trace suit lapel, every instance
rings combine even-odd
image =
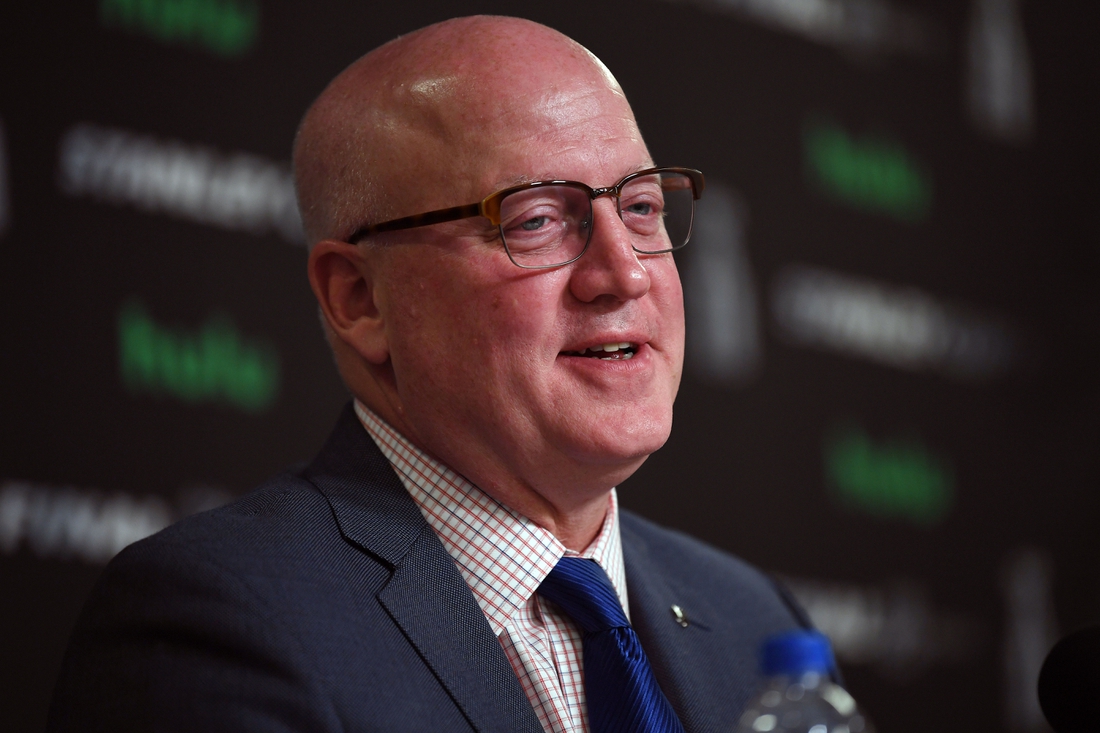
[[[392,577],[377,598],[477,731],[529,731],[537,733],[543,730],[499,642],[457,567],[380,451],[362,427],[349,404],[328,443],[306,474],[328,499],[343,537],[392,568]]]
[[[485,731],[541,731],[541,726],[513,670],[472,593],[432,530],[426,526],[426,531],[413,545],[379,599],[476,728]],[[424,588],[434,588],[439,592],[425,594]]]
[[[756,684],[752,667],[740,668],[736,661],[737,654],[728,645],[724,635],[716,632],[729,622],[707,598],[706,590],[679,583],[675,572],[670,572],[640,535],[621,523],[622,539],[632,625],[638,635],[659,684],[688,732],[733,729],[745,699],[730,694],[731,689],[753,690]],[[679,624],[672,610],[674,604],[681,606],[688,621],[686,628]],[[755,661],[755,650],[748,658]]]

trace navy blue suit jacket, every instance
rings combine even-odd
[[[303,471],[282,474],[235,503],[185,520],[124,550],[107,566],[74,631],[51,706],[49,731],[490,731],[539,733],[540,725],[500,645],[457,567],[349,406],[318,458]],[[766,635],[806,624],[803,616],[770,579],[733,557],[623,511],[621,531],[632,620],[663,689],[689,732],[719,730],[730,725],[761,681],[756,670],[757,649]],[[675,603],[684,610],[690,625],[681,628],[670,610]]]

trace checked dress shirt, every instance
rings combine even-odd
[[[356,400],[357,415],[455,561],[500,642],[546,733],[589,732],[583,677],[582,630],[557,606],[535,592],[563,555],[595,560],[607,573],[628,617],[629,613],[615,490],[611,490],[607,515],[599,535],[582,554],[567,550],[554,535],[496,501],[464,478],[419,449]]]

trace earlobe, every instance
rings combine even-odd
[[[388,360],[389,354],[382,313],[376,302],[375,270],[354,245],[332,240],[324,240],[314,245],[309,255],[308,270],[310,283],[327,323],[333,334],[372,364],[381,364]]]

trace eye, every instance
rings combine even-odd
[[[501,201],[500,227],[504,242],[510,254],[530,261],[557,260],[563,243],[568,243],[568,252],[560,261],[565,260],[582,249],[587,239],[586,223],[591,214],[590,200],[586,191],[578,186],[547,184],[523,188],[511,193]]]
[[[550,220],[548,216],[537,216],[526,220],[521,223],[520,228],[526,231],[536,231],[544,227]]]
[[[659,218],[663,211],[664,195],[660,180],[654,176],[646,176],[641,178],[630,181],[623,191],[620,200],[620,210],[625,221],[629,218],[637,221],[640,227],[645,220]]]
[[[655,235],[660,231],[663,218],[663,197],[659,188],[652,186],[638,187],[631,191],[629,199],[624,197],[620,204],[621,217],[624,224],[633,232],[638,235],[647,237]]]
[[[623,208],[623,212],[639,216],[648,216],[653,213],[654,207],[650,202],[634,202]]]
[[[523,236],[530,236],[541,235],[562,225],[566,215],[555,206],[542,204],[535,206],[531,206],[520,212],[510,212],[511,216],[501,222],[508,235]]]
[[[561,211],[556,202],[529,202],[522,210],[510,211],[511,218],[502,222],[502,227],[507,245],[513,253],[534,251],[553,246],[560,241],[568,227],[566,212]]]

